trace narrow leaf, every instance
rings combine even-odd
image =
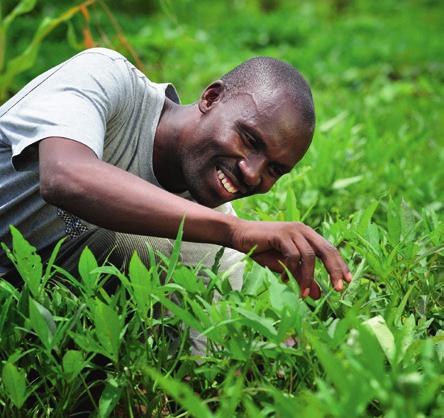
[[[112,378],[109,378],[103,391],[101,397],[99,401],[99,418],[107,418],[113,411],[119,400],[121,396],[123,389],[119,385],[116,379]]]

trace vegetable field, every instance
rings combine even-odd
[[[23,284],[19,290],[0,278],[0,415],[6,417],[220,417],[342,418],[365,417],[409,418],[444,417],[444,50],[442,46],[444,7],[440,0],[374,1],[325,0],[295,2],[258,0],[142,2],[138,0],[76,3],[64,0],[55,5],[48,1],[22,1],[23,9],[9,22],[6,17],[17,2],[4,2],[0,21],[1,46],[0,90],[6,99],[28,80],[87,46],[102,45],[116,48],[134,61],[137,57],[145,73],[155,82],[174,82],[185,104],[197,99],[202,88],[248,57],[267,54],[294,64],[312,85],[318,121],[312,146],[303,161],[268,193],[234,202],[238,215],[248,219],[298,221],[308,224],[339,248],[353,275],[353,281],[341,294],[333,291],[321,261],[316,264],[316,279],[323,290],[321,300],[301,299],[295,279],[283,284],[279,277],[249,260],[241,292],[230,289],[228,272],[179,264],[181,230],[171,258],[152,259],[150,270],[134,255],[127,275],[110,265],[98,265],[89,249],[84,251],[75,277],[50,261],[45,264],[15,228],[13,248],[2,247],[15,263]],[[204,357],[192,354],[189,335],[191,329],[206,336],[209,345]],[[34,42],[35,29],[46,19],[54,19]],[[107,292],[107,281],[119,280],[119,290]],[[213,302],[214,290],[220,294],[220,301]],[[201,277],[210,278],[206,288]]]

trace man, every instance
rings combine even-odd
[[[73,269],[83,246],[88,245],[102,261],[111,250],[124,267],[134,249],[142,251],[148,235],[153,245],[175,237],[181,220],[185,215],[184,240],[226,247],[232,260],[255,247],[253,259],[275,271],[284,272],[283,263],[300,283],[302,297],[320,298],[320,289],[313,278],[316,255],[322,260],[337,291],[343,290],[343,281],[351,281],[350,272],[336,249],[310,228],[300,223],[244,221],[231,214],[226,202],[249,195],[266,192],[303,157],[310,144],[314,128],[314,109],[309,87],[297,71],[288,64],[271,58],[259,57],[245,62],[206,88],[197,103],[182,106],[172,85],[152,83],[119,53],[102,48],[93,48],[83,52],[38,77],[0,108],[0,240],[9,243],[8,224],[14,224],[41,253],[46,255],[57,240],[66,235],[70,238],[58,262]],[[0,260],[0,274],[8,275],[11,268],[4,256]]]

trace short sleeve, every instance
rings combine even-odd
[[[77,141],[87,146],[101,159],[103,155],[103,149],[107,123],[118,110],[124,96],[125,82],[124,72],[119,64],[125,58],[116,52],[100,49],[92,49],[77,55],[59,66],[47,77],[40,83],[34,87],[0,117],[0,129],[2,136],[11,145],[13,166],[18,170],[20,166],[20,159],[32,154],[28,148],[42,139],[53,136],[63,137]]]

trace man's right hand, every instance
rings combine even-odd
[[[285,274],[284,264],[288,271],[299,281],[302,297],[310,296],[316,299],[320,298],[320,288],[314,279],[315,261],[316,257],[320,258],[329,274],[334,289],[341,292],[343,288],[343,281],[350,282],[352,275],[337,249],[328,241],[305,224],[298,222],[265,222],[238,220],[233,230],[231,247],[246,254],[254,247],[253,259],[260,264],[269,268],[273,271]]]

